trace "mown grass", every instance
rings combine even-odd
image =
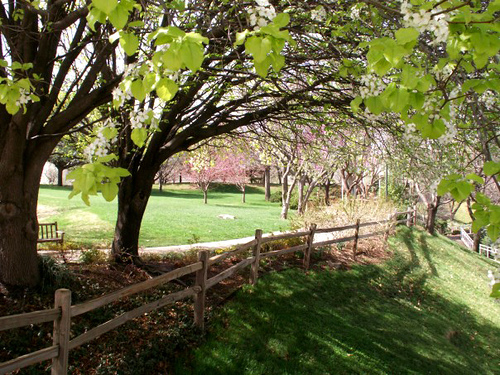
[[[140,239],[140,246],[150,247],[186,244],[190,242],[204,242],[233,239],[252,235],[257,228],[266,231],[288,230],[288,222],[280,220],[280,204],[265,202],[262,189],[257,187],[247,187],[246,203],[241,203],[241,193],[231,186],[222,186],[208,192],[208,204],[204,205],[201,191],[194,189],[187,184],[182,185],[167,185],[162,193],[155,188],[149,201],[142,225]],[[60,228],[65,231],[65,238],[79,246],[107,246],[111,243],[116,218],[117,202],[105,202],[101,197],[93,197],[89,208],[78,197],[68,200],[70,188],[49,186],[42,186],[39,195],[39,218],[40,222],[57,221]],[[235,215],[236,220],[224,220],[217,217],[221,214]]]
[[[489,290],[486,272],[492,266],[489,261],[465,250],[443,237],[432,237],[416,230],[401,228],[390,242],[391,260],[382,265],[356,266],[350,271],[325,271],[305,273],[298,269],[266,275],[260,279],[257,286],[244,288],[222,311],[210,325],[210,331],[205,343],[201,347],[186,355],[175,364],[176,374],[444,374],[500,374],[500,306],[488,297]]]

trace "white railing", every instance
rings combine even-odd
[[[465,244],[467,248],[472,249],[473,247],[473,239],[471,238],[469,233],[462,227],[460,229],[461,241]]]
[[[479,247],[479,253],[484,255],[489,258],[493,259],[497,261],[500,259],[500,250],[489,246],[483,245],[481,244]]]
[[[480,244],[479,247],[479,254],[487,257],[494,260],[500,264],[500,250],[492,247]],[[468,232],[462,227],[460,229],[461,240],[465,245],[465,246],[471,250],[473,249],[473,240]]]

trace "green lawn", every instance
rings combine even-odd
[[[402,228],[390,242],[390,248],[395,254],[387,263],[377,266],[356,266],[350,271],[326,271],[305,273],[298,269],[264,275],[256,287],[248,286],[235,297],[209,325],[210,332],[204,344],[178,361],[175,374],[381,374],[500,374],[500,306],[488,297],[489,292],[487,270],[493,268],[486,259],[470,253],[442,237],[431,237],[419,231]]]
[[[150,198],[141,229],[140,246],[150,247],[186,244],[193,241],[204,242],[231,239],[253,235],[256,229],[261,228],[264,232],[288,229],[288,222],[280,219],[280,204],[265,202],[262,188],[248,187],[245,204],[241,203],[241,195],[234,187],[222,186],[208,193],[208,205],[204,205],[201,191],[193,189],[188,185],[168,185],[163,192],[155,190]],[[39,222],[46,222],[56,220],[60,228],[65,231],[67,240],[83,246],[107,246],[111,243],[116,217],[116,201],[109,203],[100,197],[91,197],[91,207],[86,206],[78,196],[68,200],[70,189],[51,186],[42,186],[39,195]],[[216,217],[221,214],[235,215],[236,220],[224,220]]]

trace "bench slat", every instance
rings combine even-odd
[[[37,241],[38,243],[51,242],[63,243],[64,239],[64,232],[58,230],[57,221],[52,223],[39,223],[39,235]]]

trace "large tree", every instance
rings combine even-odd
[[[263,121],[271,117],[278,119],[292,116],[297,111],[321,109],[327,104],[345,114],[351,99],[350,81],[341,77],[335,68],[342,57],[355,57],[351,54],[353,39],[334,46],[327,41],[333,27],[320,22],[315,33],[311,32],[310,6],[300,3],[290,9],[287,15],[278,16],[267,26],[256,27],[253,17],[253,4],[194,1],[186,11],[163,17],[160,23],[162,30],[149,38],[155,40],[155,46],[150,49],[150,42],[141,42],[129,86],[123,84],[117,98],[130,107],[120,112],[116,118],[119,125],[119,165],[132,174],[121,182],[118,195],[118,216],[113,244],[113,253],[117,259],[138,257],[138,244],[141,221],[149,198],[154,177],[162,163],[176,153],[187,150],[203,140]],[[193,27],[208,40],[198,36],[194,42],[208,43],[205,48],[206,58],[191,66],[192,61],[184,60],[181,46],[179,56],[165,52],[164,44],[169,43],[169,51],[178,41],[190,39],[188,31]],[[155,67],[147,68],[147,61],[158,61],[172,68],[186,66],[193,72],[172,77],[159,93],[145,87]],[[267,4],[266,12],[277,13],[281,10],[276,5],[276,11]],[[130,88],[132,97],[126,93]],[[168,96],[169,102],[161,100]],[[290,17],[293,24],[287,25]]]
[[[58,1],[36,2],[11,0],[0,4],[0,28],[2,36],[0,42],[0,235],[0,279],[7,284],[34,285],[38,279],[38,268],[36,250],[38,227],[36,212],[39,184],[44,164],[63,135],[72,129],[96,107],[111,100],[111,92],[117,81],[109,73],[116,44],[108,41],[107,27],[96,25],[92,31],[87,23],[88,6],[82,1]]]

